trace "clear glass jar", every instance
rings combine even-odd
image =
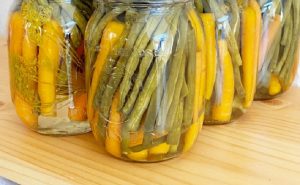
[[[300,42],[299,36],[300,34],[300,12],[299,7],[300,1],[294,0],[274,0],[269,2],[262,1],[261,5],[263,21],[263,29],[260,44],[260,51],[258,70],[258,78],[257,89],[255,99],[260,100],[271,99],[287,91],[291,86],[295,78],[297,71],[299,62]]]
[[[202,126],[204,107],[204,84],[205,64],[204,60],[205,55],[204,34],[200,20],[193,6],[193,1],[169,0],[158,1],[154,0],[142,1],[134,0],[128,1],[108,0],[103,7],[96,11],[89,23],[90,32],[86,36],[86,68],[88,96],[88,116],[95,138],[105,145],[107,152],[118,158],[131,161],[152,162],[170,159],[190,149],[194,143]]]
[[[83,38],[87,22],[93,11],[92,4],[92,0],[61,1],[61,0],[24,0],[20,1],[16,1],[10,16],[9,25],[9,55],[11,95],[17,113],[23,123],[31,129],[42,134],[53,135],[71,135],[89,132],[90,128],[87,120],[86,107],[87,95],[85,87],[84,40]]]
[[[246,109],[250,107],[253,101],[255,93],[256,85],[257,68],[259,48],[259,42],[261,25],[261,20],[259,4],[254,0],[249,0],[247,5],[235,0],[214,0],[206,1],[196,0],[195,4],[203,22],[206,37],[207,53],[207,62],[206,89],[205,96],[207,101],[205,115],[205,124],[211,125],[228,123],[238,118],[244,114]]]

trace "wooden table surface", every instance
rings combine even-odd
[[[0,176],[7,178],[22,184],[51,184],[55,185],[72,184],[118,184],[122,185],[131,184],[162,184],[166,185],[187,184],[249,184],[254,185],[261,184],[300,185],[300,89],[293,89],[280,98],[270,102],[255,102],[253,107],[239,120],[231,124],[220,126],[204,126],[195,146],[190,152],[175,159],[159,163],[144,164],[124,162],[113,158],[106,154],[103,148],[96,143],[91,134],[71,137],[62,137],[58,138],[39,135],[25,128],[17,117],[10,99],[9,92],[8,72],[6,46],[2,39],[0,50]]]

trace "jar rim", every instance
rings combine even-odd
[[[151,6],[160,5],[169,5],[181,3],[187,3],[193,1],[191,0],[99,0],[105,3],[121,4],[126,5],[134,4],[137,5],[153,5]]]

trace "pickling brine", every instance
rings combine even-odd
[[[96,10],[88,25],[86,36],[86,69],[88,97],[88,116],[95,138],[105,145],[107,152],[116,157],[126,160],[148,162],[160,161],[172,158],[190,149],[196,140],[198,133],[201,128],[204,117],[205,64],[204,30],[191,1],[168,0],[162,1],[149,0],[145,1],[128,1],[108,0],[103,8]]]
[[[87,22],[90,16],[93,12],[92,0],[83,1],[83,0],[66,1],[56,0],[25,0],[16,2],[9,20],[9,58],[10,74],[11,96],[14,103],[16,111],[23,123],[31,129],[43,134],[56,135],[71,135],[83,133],[90,131],[89,125],[87,121],[86,104],[87,100],[87,93],[85,87],[84,39],[83,38]]]

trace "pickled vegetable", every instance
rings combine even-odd
[[[221,124],[228,123],[242,115],[246,108],[250,107],[254,98],[256,87],[256,79],[259,54],[259,48],[261,24],[260,7],[256,0],[245,0],[240,2],[232,0],[208,0],[203,2],[203,12],[199,12],[204,23],[205,32],[207,37],[205,45],[211,48],[207,52],[207,62],[206,99],[208,100],[205,113],[205,124]],[[214,27],[212,22],[215,22]]]
[[[241,52],[243,64],[243,73],[242,80],[245,90],[245,99],[243,105],[247,108],[251,106],[254,96],[256,89],[256,81],[258,61],[259,46],[259,42],[261,26],[261,17],[260,19],[261,12],[258,3],[254,0],[249,0],[249,6],[244,9],[242,15],[242,25],[241,48],[242,46]],[[249,75],[253,73],[255,75]]]
[[[97,39],[91,44],[86,41],[87,53],[90,56],[86,66],[91,73],[87,81],[89,85],[88,102],[89,118],[94,134],[98,141],[102,141],[107,151],[113,156],[127,160],[140,161],[158,161],[168,159],[176,156],[181,152],[189,150],[195,141],[203,121],[205,86],[206,75],[205,70],[206,62],[205,33],[199,18],[191,3],[179,2],[172,4],[161,2],[162,9],[154,8],[157,2],[153,1],[149,3],[149,8],[143,8],[136,2],[115,8],[114,3],[108,3],[104,15],[93,15],[100,20],[93,19],[87,24],[96,29],[86,35],[89,39],[94,34],[98,33]],[[210,27],[207,31],[213,35],[213,31]],[[100,44],[99,51],[95,48]]]
[[[263,26],[262,35],[260,42],[260,49],[258,75],[257,91],[255,97],[257,99],[271,99],[287,91],[290,87],[295,77],[295,71],[297,71],[299,59],[297,59],[299,55],[299,49],[300,25],[299,21],[300,15],[300,3],[296,0],[286,0],[288,1],[278,0],[271,3],[264,2],[261,5],[263,21],[262,22]]]
[[[11,94],[15,104],[17,113],[23,122],[30,128],[42,134],[59,135],[70,135],[88,132],[90,129],[87,120],[87,112],[86,108],[87,96],[84,83],[85,79],[84,52],[84,42],[83,38],[87,22],[94,10],[92,4],[92,0],[86,1],[81,0],[67,1],[54,0],[48,1],[23,0],[18,3],[10,17],[9,32],[9,56],[10,68]]]

